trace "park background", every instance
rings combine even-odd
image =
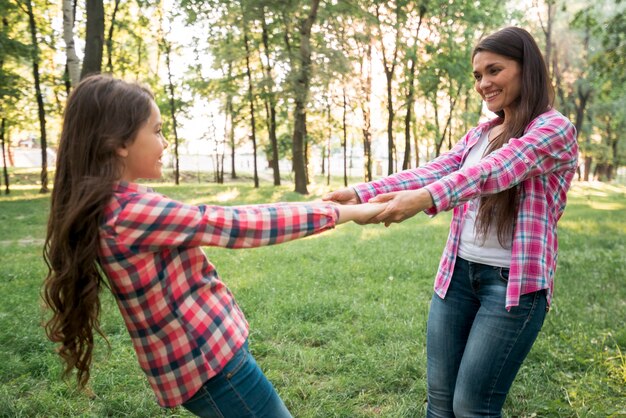
[[[164,179],[152,184],[158,191],[188,202],[226,205],[316,199],[329,190],[417,166],[448,150],[468,128],[489,117],[472,85],[470,51],[480,37],[506,25],[524,26],[535,36],[544,52],[555,89],[555,107],[575,123],[581,151],[578,172],[559,231],[560,248],[554,307],[504,406],[506,417],[598,417],[626,415],[626,333],[623,323],[626,316],[626,193],[624,163],[626,120],[626,3],[619,1],[467,1],[265,0],[217,1],[99,0],[51,2],[46,0],[0,0],[0,142],[2,147],[0,223],[0,417],[107,416],[188,416],[182,409],[160,411],[136,361],[128,335],[112,298],[104,291],[102,323],[110,345],[99,337],[90,387],[86,393],[75,392],[73,383],[60,380],[60,364],[40,325],[45,317],[38,294],[46,271],[41,255],[62,114],[68,94],[84,75],[102,71],[152,88],[162,113],[169,145]],[[251,349],[296,417],[423,417],[425,403],[425,324],[434,276],[447,234],[449,213],[430,220],[421,215],[393,227],[344,225],[327,234],[284,245],[243,251],[205,249],[251,321]]]

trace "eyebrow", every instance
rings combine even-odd
[[[494,62],[496,63],[491,63],[485,66],[485,70],[488,70],[494,66],[499,65],[501,64],[498,62]],[[480,73],[474,69],[473,74],[475,74]]]

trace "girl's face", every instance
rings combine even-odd
[[[139,130],[134,140],[117,150],[118,155],[123,158],[123,171],[121,180],[132,182],[140,178],[149,179],[156,179],[161,177],[162,173],[162,158],[164,149],[167,148],[167,144],[162,135],[161,129],[162,123],[159,109],[153,101],[151,107],[151,115]]]
[[[482,97],[490,111],[495,112],[503,110],[506,118],[506,114],[512,111],[521,93],[522,73],[520,64],[516,61],[507,57],[490,52],[484,51],[476,53],[473,59],[473,73],[475,80],[475,89]]]

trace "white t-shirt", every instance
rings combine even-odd
[[[480,202],[480,198],[476,198],[467,203],[468,209],[463,220],[462,232],[457,255],[468,261],[494,266],[503,267],[510,267],[511,261],[512,236],[506,243],[505,248],[499,243],[496,228],[490,228],[484,240],[480,237],[476,235],[475,227],[476,217]],[[462,167],[471,166],[477,164],[482,158],[489,143],[488,139],[489,131],[485,131],[481,137],[468,154],[464,162]]]

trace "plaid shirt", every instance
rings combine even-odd
[[[317,233],[334,227],[339,212],[331,205],[306,205],[285,203],[232,207],[187,205],[165,197],[144,186],[122,182],[115,186],[114,195],[106,209],[100,231],[100,262],[110,284],[129,332],[141,366],[147,376],[161,406],[172,407],[184,403],[209,379],[218,373],[244,343],[248,335],[247,321],[231,294],[202,250],[201,246],[244,248],[275,244]]]
[[[550,110],[530,122],[521,138],[511,138],[507,144],[486,156],[473,166],[461,168],[466,156],[484,132],[496,124],[497,119],[482,124],[472,129],[449,151],[424,166],[404,171],[377,181],[354,186],[362,202],[366,202],[377,194],[425,187],[432,195],[434,207],[425,212],[431,215],[453,208],[453,216],[448,240],[442,256],[434,287],[435,291],[441,298],[445,297],[453,271],[468,201],[479,196],[494,194],[519,185],[519,202],[513,235],[512,256],[505,304],[507,309],[519,304],[519,296],[546,288],[548,303],[552,300],[554,275],[557,258],[557,246],[556,225],[565,208],[566,196],[577,166],[578,149],[575,129],[569,120],[555,110]]]

